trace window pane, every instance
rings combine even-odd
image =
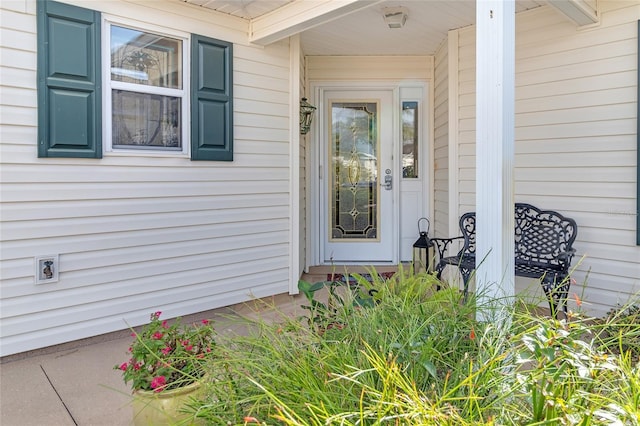
[[[119,90],[112,90],[112,96],[113,124],[112,128],[113,146],[132,148],[155,147],[182,149],[181,130],[181,99],[176,97],[137,93]]]
[[[377,104],[366,102],[333,102],[331,106],[332,120],[331,169],[333,173],[331,184],[331,241],[340,241],[358,239],[377,239],[379,226],[378,201],[379,195],[378,172],[378,153]]]
[[[403,141],[402,148],[403,178],[418,178],[418,102],[402,102],[402,133]]]
[[[181,70],[182,50],[182,41],[180,40],[150,33],[111,25],[111,80],[168,88],[182,89],[182,74]]]

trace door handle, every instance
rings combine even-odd
[[[384,183],[381,183],[381,185],[384,189],[389,190],[393,189],[392,188],[392,176],[388,174],[384,176]]]

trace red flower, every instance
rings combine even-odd
[[[476,337],[474,328],[472,327],[471,329],[470,336],[469,336],[471,340],[475,340]]]
[[[245,415],[244,419],[243,419],[245,423],[259,423],[259,420],[254,417],[246,416]]]
[[[189,371],[195,371],[194,367],[200,367],[209,352],[214,352],[213,329],[211,320],[198,320],[187,326],[182,326],[179,317],[174,320],[165,320],[157,318],[163,313],[158,311],[150,313],[151,321],[148,326],[129,331],[134,339],[128,350],[128,362],[115,364],[114,369],[118,370],[123,376],[125,383],[133,382],[133,390],[143,390],[159,392],[174,387],[175,378],[168,371],[180,370]]]
[[[163,390],[166,385],[166,378],[163,376],[156,376],[158,377],[154,377],[150,385],[153,390],[154,388],[154,392],[159,392]]]

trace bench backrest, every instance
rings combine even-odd
[[[557,263],[559,253],[570,251],[577,235],[577,224],[573,219],[567,218],[555,211],[541,210],[529,204],[517,203],[515,207],[515,254],[516,260],[530,261],[542,263]]]
[[[458,256],[465,254],[475,254],[476,250],[476,223],[475,212],[467,212],[461,216],[459,222],[459,226],[461,233],[464,238],[464,244],[461,250],[458,254]]]
[[[515,260],[529,261],[543,263],[556,263],[559,253],[569,251],[572,247],[577,235],[577,224],[573,219],[567,218],[555,211],[541,210],[534,206],[524,203],[516,203],[514,211],[515,245]],[[460,230],[464,239],[464,246],[459,254],[476,254],[476,227],[475,212],[469,212],[462,215],[459,222]]]

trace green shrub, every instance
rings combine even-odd
[[[277,323],[255,320],[248,322],[249,334],[217,337],[217,356],[208,367],[213,380],[206,402],[191,407],[210,424],[229,425],[252,423],[298,425],[505,425],[518,424],[545,425],[576,424],[585,425],[640,425],[640,365],[627,350],[620,355],[610,351],[615,336],[620,340],[620,333],[612,333],[605,339],[602,326],[594,332],[595,324],[573,313],[569,321],[537,316],[522,307],[522,303],[500,303],[504,310],[499,322],[479,322],[475,320],[476,309],[484,309],[472,296],[465,302],[457,289],[434,290],[441,284],[433,275],[402,271],[390,280],[359,281],[356,287],[337,283],[303,284],[301,290],[308,297],[308,316],[302,319],[283,316]],[[637,335],[639,324],[625,320],[626,334]],[[320,289],[327,289],[326,299],[320,299]]]
[[[596,335],[598,343],[601,349],[611,353],[620,354],[628,354],[635,362],[640,362],[640,304],[629,303],[625,306],[617,309],[610,310],[605,317],[596,321],[592,328]]]

